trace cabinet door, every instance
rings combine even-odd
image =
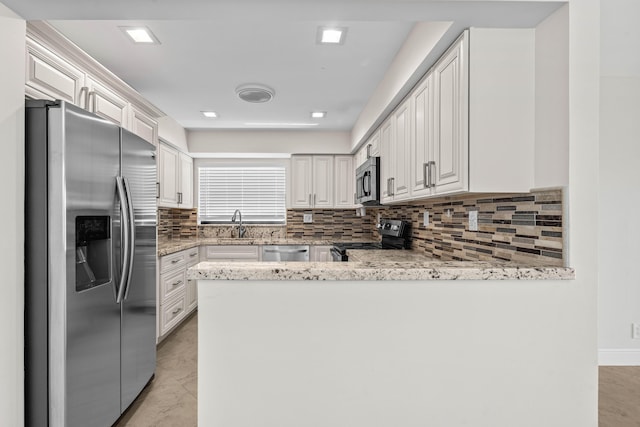
[[[415,131],[413,137],[411,148],[410,188],[412,197],[429,196],[432,191],[430,186],[433,179],[433,174],[430,179],[427,173],[431,170],[429,162],[433,159],[433,121],[434,117],[433,104],[433,74],[429,74],[419,85],[412,96],[414,127]]]
[[[381,177],[380,181],[381,191],[381,203],[387,203],[393,201],[393,192],[391,188],[392,180],[394,173],[393,167],[395,166],[394,136],[393,127],[394,121],[390,117],[382,124],[380,132],[380,152],[381,162],[380,171]]]
[[[131,131],[147,141],[157,146],[158,144],[158,123],[151,117],[132,106],[131,111]]]
[[[468,142],[467,136],[463,134],[464,124],[463,125],[467,79],[466,64],[464,59],[463,40],[458,43],[439,60],[434,69],[436,94],[435,111],[434,157],[435,165],[434,176],[435,192],[439,194],[460,191],[468,189],[468,149],[462,145]]]
[[[365,146],[366,148],[368,145],[368,152],[365,154],[369,156],[367,157],[373,157],[380,156],[380,132],[376,131],[370,138],[369,140]]]
[[[308,208],[312,206],[312,156],[291,156],[291,163],[290,186],[290,198],[289,203],[291,208]]]
[[[189,156],[181,152],[179,154],[179,170],[178,203],[180,208],[193,208],[193,159]]]
[[[350,208],[355,206],[355,196],[354,192],[355,180],[355,174],[353,166],[353,156],[335,156],[335,160],[334,164],[335,172],[334,198],[335,202],[334,206],[337,208]]]
[[[158,202],[159,206],[168,207],[178,207],[178,184],[179,152],[175,149],[164,144],[159,144],[158,176],[160,189]]]
[[[129,105],[127,101],[110,89],[88,76],[87,78],[88,96],[88,104],[86,108],[97,115],[113,122],[125,128],[129,129],[128,124],[128,117]]]
[[[330,251],[332,246],[311,246],[311,257],[310,261],[315,262],[332,262],[332,259]]]
[[[25,88],[27,96],[38,99],[63,100],[84,108],[84,93],[82,89],[85,83],[85,74],[80,70],[48,50],[27,37],[26,42],[26,65]]]
[[[405,199],[409,197],[410,162],[411,162],[409,155],[412,137],[411,100],[410,98],[403,102],[394,113],[395,141],[394,160],[395,164],[392,167],[394,171],[393,180],[393,197],[394,201]]]
[[[333,156],[313,156],[313,191],[312,206],[315,208],[330,208],[334,206],[333,197],[334,190],[333,186],[334,180],[334,160]]]

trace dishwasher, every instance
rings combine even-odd
[[[268,262],[271,261],[285,261],[283,262],[295,261],[308,262],[310,259],[310,251],[308,245],[266,245],[262,247],[262,261]]]

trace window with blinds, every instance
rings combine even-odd
[[[241,211],[243,223],[278,224],[286,224],[286,185],[285,168],[280,166],[235,167],[225,166],[208,166],[199,168],[199,198],[198,215],[201,224],[222,224],[231,223],[231,218],[236,208]]]

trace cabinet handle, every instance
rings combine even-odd
[[[159,199],[160,197],[160,184],[158,181],[156,184],[156,198]]]
[[[424,163],[423,164],[423,188],[430,188],[430,183],[428,182],[427,173],[428,175],[427,169],[430,169],[430,162],[426,162]]]
[[[433,168],[434,170],[435,168],[435,161],[431,161],[429,162],[428,179],[428,184],[429,188],[432,188],[434,186],[433,183],[432,179],[433,175]]]
[[[193,253],[192,253],[189,255],[191,258],[197,256],[198,254],[199,253],[195,252]]]
[[[182,312],[182,308],[177,308],[171,312],[173,313],[171,314],[176,314],[180,312],[181,310]]]
[[[368,160],[371,156],[371,150],[372,144],[368,144],[366,148],[366,157]]]
[[[312,196],[313,195],[309,194],[309,205],[311,208],[312,204]]]
[[[97,105],[96,94],[95,90],[87,93],[87,102],[86,100],[87,108],[84,108],[90,111],[95,113],[96,111]],[[89,104],[91,104],[91,108],[89,108]]]
[[[179,281],[172,283],[172,285],[170,286],[175,287],[181,285],[183,283],[182,280],[179,280]]]
[[[175,259],[171,261],[172,264],[176,264],[176,263],[180,262],[180,259]]]
[[[315,208],[316,202],[316,194],[314,194],[313,197],[313,205]]]
[[[182,204],[183,203],[182,198],[182,192],[179,192],[177,193],[178,197],[178,204]]]
[[[393,176],[391,179],[390,177],[391,183],[391,192],[390,196],[394,196],[395,194],[395,188],[394,190],[395,183],[395,179]]]

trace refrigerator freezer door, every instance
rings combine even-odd
[[[118,174],[119,158],[119,127],[75,107],[61,102],[61,108],[49,108],[49,165],[48,178],[49,232],[48,236],[50,313],[49,320],[50,381],[49,386],[50,426],[103,426],[112,424],[120,417],[120,306],[115,302],[117,255],[111,252],[119,245],[118,216],[115,206],[115,178]],[[107,271],[108,279],[89,287],[77,287],[77,263],[92,262],[92,272]],[[78,237],[82,227],[85,234],[88,223],[97,230],[89,231],[93,238]],[[101,261],[95,261],[94,250],[106,253]],[[105,230],[104,221],[110,221]],[[96,219],[87,222],[87,217]]]
[[[130,280],[122,306],[122,396],[121,407],[123,411],[133,402],[154,373],[156,360],[156,217],[156,172],[155,147],[137,136],[125,130],[121,130],[122,134],[121,174],[126,180],[133,207],[133,217],[135,224],[135,246]]]

